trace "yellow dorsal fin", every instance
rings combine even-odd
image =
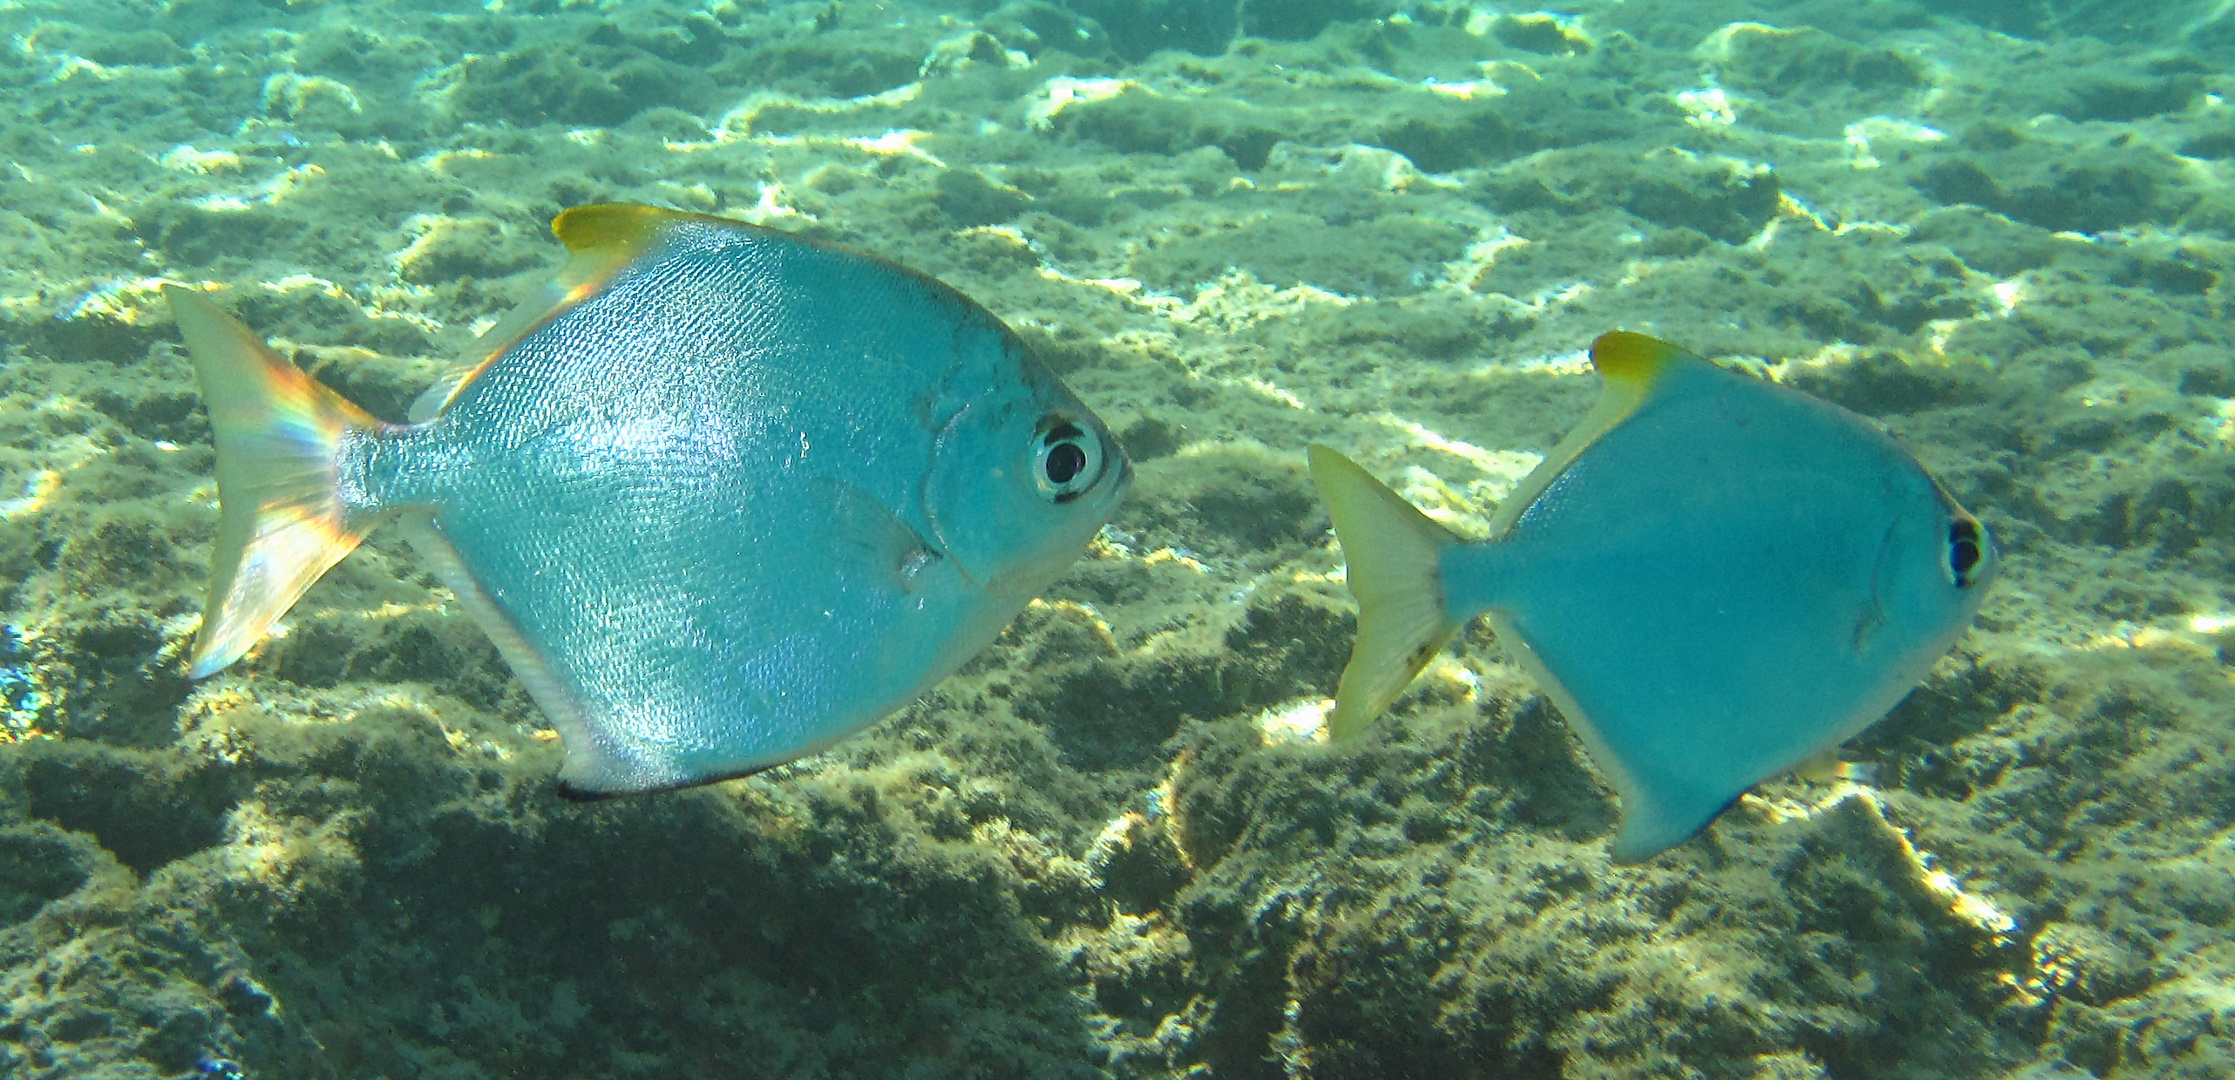
[[[703,215],[633,204],[596,204],[567,209],[552,221],[552,231],[569,249],[570,259],[549,281],[483,334],[462,358],[421,395],[411,411],[411,420],[426,421],[438,414],[495,359],[531,333],[598,291],[617,273],[652,247],[662,227],[689,220],[737,227],[740,223]]]
[[[1588,446],[1631,415],[1665,373],[1687,363],[1706,363],[1693,354],[1659,339],[1633,332],[1615,331],[1603,334],[1593,342],[1589,356],[1604,385],[1598,400],[1586,415],[1500,505],[1490,521],[1491,538],[1501,538],[1524,511]]]
[[[1602,377],[1610,381],[1648,386],[1672,365],[1694,358],[1691,353],[1656,338],[1628,331],[1614,331],[1603,334],[1594,341],[1591,350],[1592,363]]]
[[[554,219],[551,226],[553,232],[571,252],[585,253],[617,245],[639,251],[648,246],[662,227],[681,222],[696,221],[735,226],[736,222],[710,216],[639,204],[595,204],[568,208]]]

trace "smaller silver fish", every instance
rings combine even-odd
[[[1311,472],[1333,519],[1360,609],[1358,634],[1329,725],[1336,738],[1356,735],[1400,694],[1461,626],[1482,613],[1569,720],[1623,802],[1614,858],[1643,860],[1696,833],[1749,787],[1831,749],[1891,710],[1968,627],[1999,564],[1988,533],[1906,452],[1870,422],[1822,400],[1733,372],[1651,337],[1618,331],[1598,338],[1590,355],[1605,385],[1597,406],[1496,510],[1488,542],[1464,543],[1331,448],[1311,447]]]
[[[984,647],[1031,597],[1061,574],[1115,509],[1131,478],[1128,460],[1102,423],[991,314],[944,284],[887,262],[736,221],[640,206],[585,206],[562,213],[552,228],[574,255],[543,296],[498,325],[401,427],[379,422],[304,374],[194,290],[166,287],[211,409],[222,515],[204,624],[190,664],[199,678],[244,655],[301,593],[380,522],[394,518],[492,638],[565,739],[564,790],[580,797],[651,791],[733,778],[818,750],[900,708]]]

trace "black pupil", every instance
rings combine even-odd
[[[1087,460],[1085,452],[1077,443],[1066,441],[1051,446],[1046,454],[1044,470],[1049,482],[1058,485],[1067,484],[1084,470]]]
[[[1981,553],[1976,526],[1966,521],[1953,523],[1950,530],[1951,566],[1960,581],[1981,561]]]

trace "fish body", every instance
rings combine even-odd
[[[1606,334],[1592,350],[1606,389],[1594,411],[1499,507],[1489,541],[1464,544],[1332,450],[1312,448],[1313,473],[1332,514],[1361,608],[1359,636],[1330,721],[1338,736],[1356,733],[1396,697],[1458,627],[1482,613],[1567,716],[1623,801],[1616,859],[1642,860],[1692,835],[1749,787],[1829,750],[1881,717],[1913,687],[1970,623],[1996,567],[1992,541],[1915,460],[1869,421],[1821,400],[1728,370],[1641,334]]]
[[[1102,424],[992,315],[949,287],[886,262],[740,222],[643,207],[601,206],[569,210],[553,226],[574,255],[545,296],[484,336],[490,344],[423,397],[412,425],[382,425],[315,383],[194,292],[170,291],[211,408],[218,449],[222,514],[215,575],[192,672],[208,675],[241,656],[298,595],[379,521],[393,518],[484,627],[565,738],[564,788],[585,797],[665,789],[742,775],[822,748],[906,704],[991,641],[1013,615],[1066,568],[1113,510],[1128,484],[1130,465]]]

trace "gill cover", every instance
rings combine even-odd
[[[966,578],[994,592],[1015,592],[1012,580],[1038,580],[1075,557],[1071,530],[1050,531],[1045,524],[1069,518],[1103,517],[1122,493],[1130,472],[1125,456],[1097,418],[1000,327],[966,326],[972,342],[960,352],[979,361],[1012,369],[1005,378],[989,378],[985,372],[968,373],[957,382],[1015,386],[1006,395],[951,396],[942,402],[945,409],[925,487],[925,510],[940,548]],[[985,478],[993,477],[989,500]]]

